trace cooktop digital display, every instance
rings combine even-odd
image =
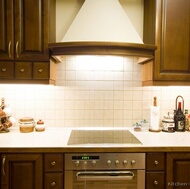
[[[68,145],[72,145],[89,144],[103,144],[107,143],[116,144],[123,144],[127,143],[134,144],[141,144],[141,142],[128,130],[72,130],[70,136],[68,143]]]

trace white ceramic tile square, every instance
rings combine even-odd
[[[66,80],[76,80],[76,72],[74,71],[67,71],[66,74]]]

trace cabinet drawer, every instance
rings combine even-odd
[[[152,171],[159,170],[164,170],[165,166],[165,154],[163,153],[147,153],[146,160],[146,170]]]
[[[31,79],[32,77],[32,63],[30,62],[15,62],[15,78],[18,79]]]
[[[146,189],[155,189],[153,188],[158,189],[164,189],[164,182],[165,184],[164,177],[164,172],[147,172],[146,175]]]
[[[45,176],[45,189],[63,189],[63,173],[46,173]]]
[[[4,62],[0,62],[0,78],[5,79],[3,78],[7,79],[11,79],[14,77],[14,73],[13,69],[14,71],[13,62],[6,62],[2,61]]]
[[[48,79],[49,77],[49,62],[34,62],[33,65],[33,78],[36,79]]]
[[[45,154],[44,158],[45,166],[45,172],[63,172],[63,154],[62,154],[56,153],[58,154]]]

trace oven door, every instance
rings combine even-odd
[[[145,170],[130,170],[122,171],[118,170],[110,171],[99,171],[95,170],[97,171],[65,171],[65,188],[68,189],[101,189],[99,188],[108,189],[137,189],[145,189]]]

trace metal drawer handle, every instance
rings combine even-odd
[[[2,72],[6,72],[8,70],[6,68],[2,68]]]
[[[3,176],[6,176],[5,169],[6,156],[3,156],[2,163],[2,172]]]
[[[51,184],[52,187],[56,186],[56,182],[54,180]]]
[[[154,162],[155,165],[158,165],[159,162],[156,160]]]
[[[158,185],[158,181],[156,179],[154,182],[154,185]]]
[[[41,73],[43,72],[43,69],[39,69],[38,72]]]
[[[53,161],[51,163],[52,166],[56,165],[56,163],[57,162]]]
[[[23,73],[25,70],[26,69],[22,68],[19,70]]]
[[[16,46],[16,55],[18,59],[19,57],[18,49],[19,41],[17,41]]]
[[[8,47],[8,52],[10,59],[12,57],[11,52],[11,42],[10,40]]]

